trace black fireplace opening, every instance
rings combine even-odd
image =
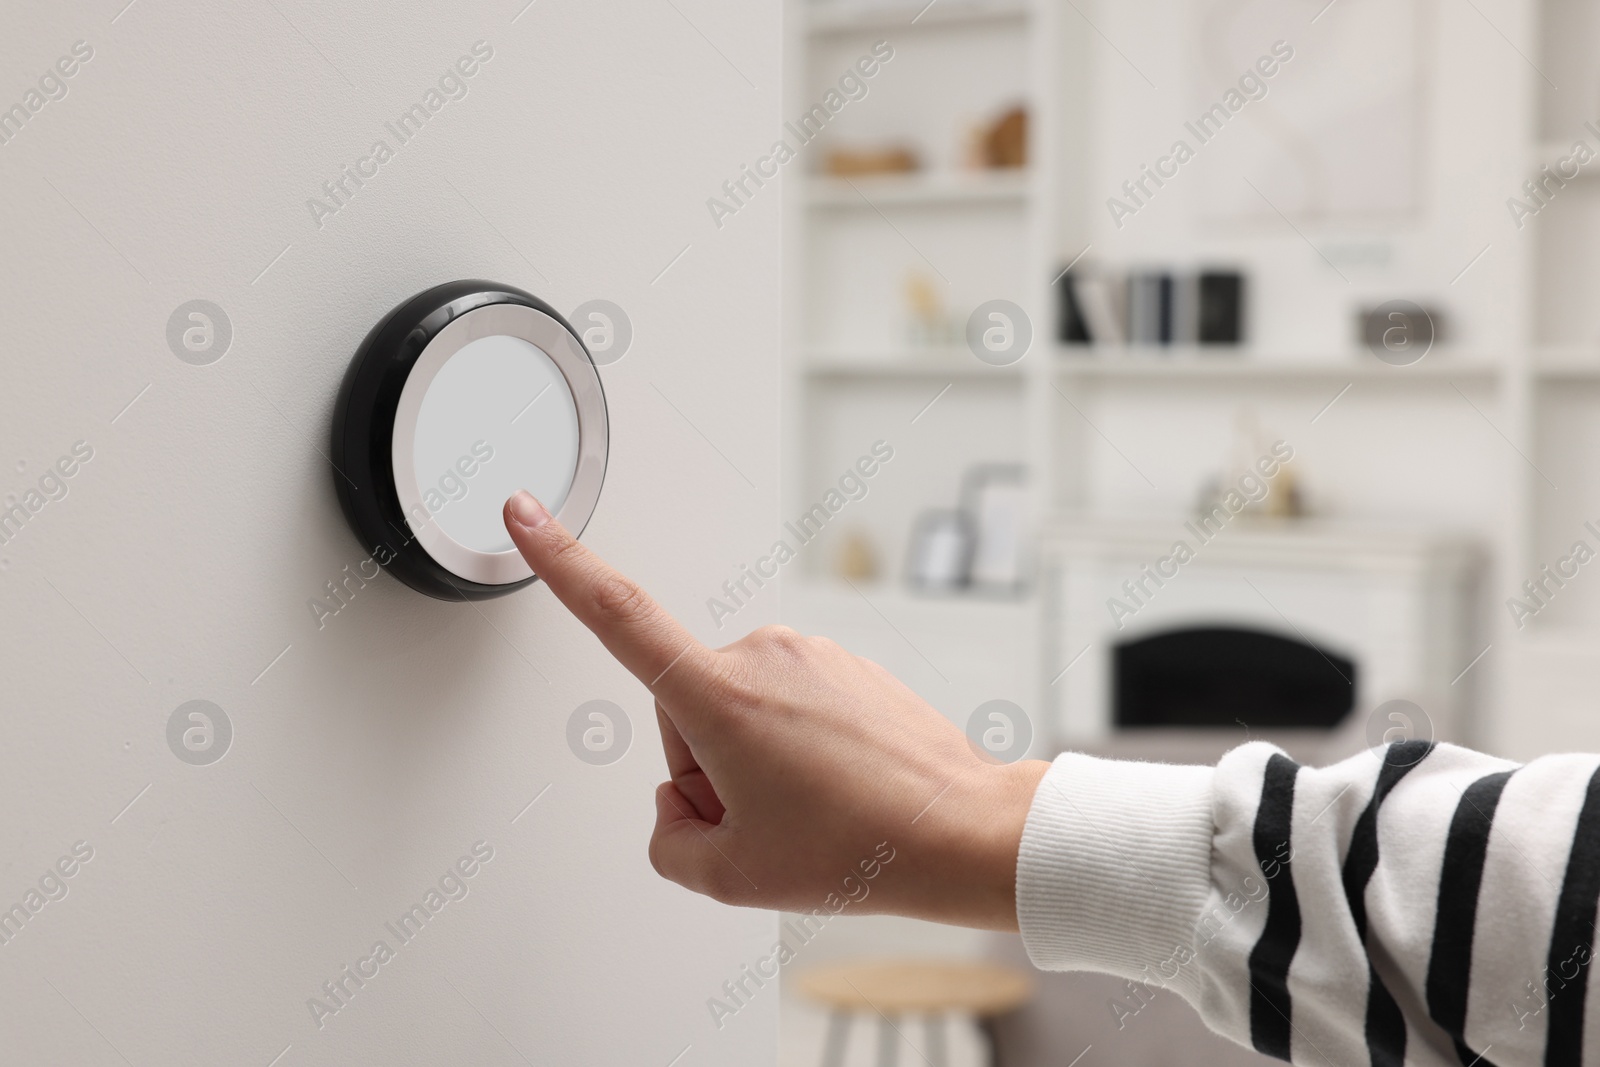
[[[1264,631],[1225,627],[1200,627],[1167,631],[1118,644],[1113,651],[1113,720],[1117,727],[1236,727],[1241,721],[1252,728],[1330,728],[1339,724],[1354,707],[1357,675],[1355,662],[1327,648]]]

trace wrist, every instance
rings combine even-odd
[[[996,766],[996,792],[990,827],[994,847],[989,862],[991,870],[985,927],[1010,931],[1018,930],[1016,895],[1018,860],[1023,832],[1037,789],[1051,765],[1047,760],[1025,760]]]
[[[961,802],[952,808],[963,816],[946,826],[942,862],[929,875],[944,887],[945,914],[924,916],[940,921],[978,928],[1011,931],[1018,930],[1016,887],[1019,852],[1024,829],[1037,787],[1051,765],[1044,760],[1025,760],[1009,764],[979,763],[974,766]]]

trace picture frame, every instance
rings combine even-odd
[[[960,509],[934,509],[923,512],[914,524],[907,554],[907,582],[913,589],[927,593],[950,593],[964,588],[968,583],[974,540],[970,516]]]
[[[968,517],[973,540],[968,571],[968,585],[979,591],[1004,594],[1018,594],[1025,588],[1027,579],[1026,549],[1029,518],[1029,504],[1026,468],[1019,464],[984,464],[970,468],[962,480],[961,509]]]

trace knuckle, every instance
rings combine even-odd
[[[790,655],[803,653],[808,647],[807,639],[790,627],[782,625],[770,625],[759,628],[753,635],[758,646],[774,651]]]
[[[658,835],[651,838],[648,848],[648,857],[653,870],[660,877],[724,904],[739,905],[753,900],[752,888],[749,882],[727,858],[712,853],[693,860],[680,852],[675,854],[679,862],[672,863],[667,859],[675,853],[663,844],[663,839]]]
[[[642,588],[630,579],[617,574],[607,574],[597,580],[592,591],[593,602],[600,615],[614,623],[626,623],[636,620],[646,612],[650,603]]]

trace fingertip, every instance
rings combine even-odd
[[[507,499],[503,507],[503,523],[514,545],[536,574],[548,582],[551,576],[545,572],[554,569],[553,559],[569,536],[538,499],[526,490],[520,490]]]
[[[508,499],[504,507],[505,519],[508,525],[514,523],[528,530],[535,530],[547,523],[551,517],[548,511],[539,500],[526,490],[519,490]]]

